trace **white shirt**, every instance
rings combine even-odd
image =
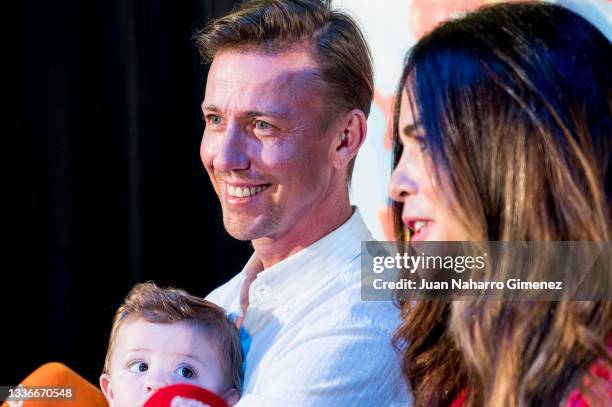
[[[242,396],[237,407],[298,406],[335,407],[352,406],[361,407],[406,406],[412,403],[400,373],[400,355],[394,351],[391,342],[392,333],[400,322],[399,311],[391,302],[360,301],[361,284],[360,263],[361,241],[373,240],[357,209],[351,218],[339,228],[303,250],[260,272],[249,288],[249,305],[242,325],[252,337],[247,357]],[[262,270],[261,262],[255,253],[242,271],[225,284],[212,292],[207,298],[232,313],[240,313],[240,291],[247,274]]]

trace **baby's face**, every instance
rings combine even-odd
[[[101,375],[100,384],[111,407],[132,407],[141,406],[159,388],[178,383],[187,383],[206,388],[222,396],[227,389],[223,388],[223,373],[220,356],[212,339],[187,322],[181,322],[169,324],[151,323],[141,319],[128,321],[119,329],[110,362],[110,373]]]

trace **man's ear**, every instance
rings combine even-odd
[[[364,113],[359,109],[353,109],[344,115],[340,122],[339,128],[340,132],[334,139],[332,143],[333,148],[332,153],[332,162],[335,168],[340,169],[347,168],[352,159],[356,156],[358,151],[365,139],[367,131],[367,120]]]
[[[227,390],[221,397],[227,402],[229,406],[233,406],[237,403],[239,399],[239,395],[236,389],[234,388],[230,388],[232,389]]]
[[[104,373],[100,376],[99,380],[101,389],[110,406],[112,406],[112,402],[114,398],[114,396],[112,388],[110,381],[110,377],[107,373]]]

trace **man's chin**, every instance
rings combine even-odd
[[[253,235],[247,233],[243,233],[232,231],[226,229],[229,235],[235,239],[242,241],[251,241],[255,239],[257,239],[257,237],[252,237]]]
[[[227,233],[234,238],[238,240],[245,241],[251,241],[263,237],[264,233],[258,230],[253,230],[253,228],[246,228],[244,224],[238,224],[234,222],[224,222],[224,226]]]
[[[272,236],[279,227],[279,216],[275,216],[268,212],[254,216],[245,216],[245,214],[240,214],[224,211],[223,216],[224,227],[228,234],[238,240],[247,241],[251,241],[265,237]]]

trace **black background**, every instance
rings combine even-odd
[[[211,18],[225,14],[233,7],[233,1],[144,1],[122,0],[93,2],[32,0],[20,2],[2,18],[12,27],[4,37],[3,61],[14,72],[4,76],[5,88],[16,89],[12,96],[4,91],[6,122],[3,153],[6,179],[2,194],[6,206],[3,227],[5,247],[2,275],[2,362],[0,385],[17,385],[27,374],[46,361],[62,361],[97,386],[103,364],[113,313],[134,283],[149,280],[186,289],[193,294],[204,295],[240,270],[252,252],[248,243],[233,240],[223,229],[219,204],[198,155],[203,126],[200,107],[208,66],[202,65],[192,37]]]

